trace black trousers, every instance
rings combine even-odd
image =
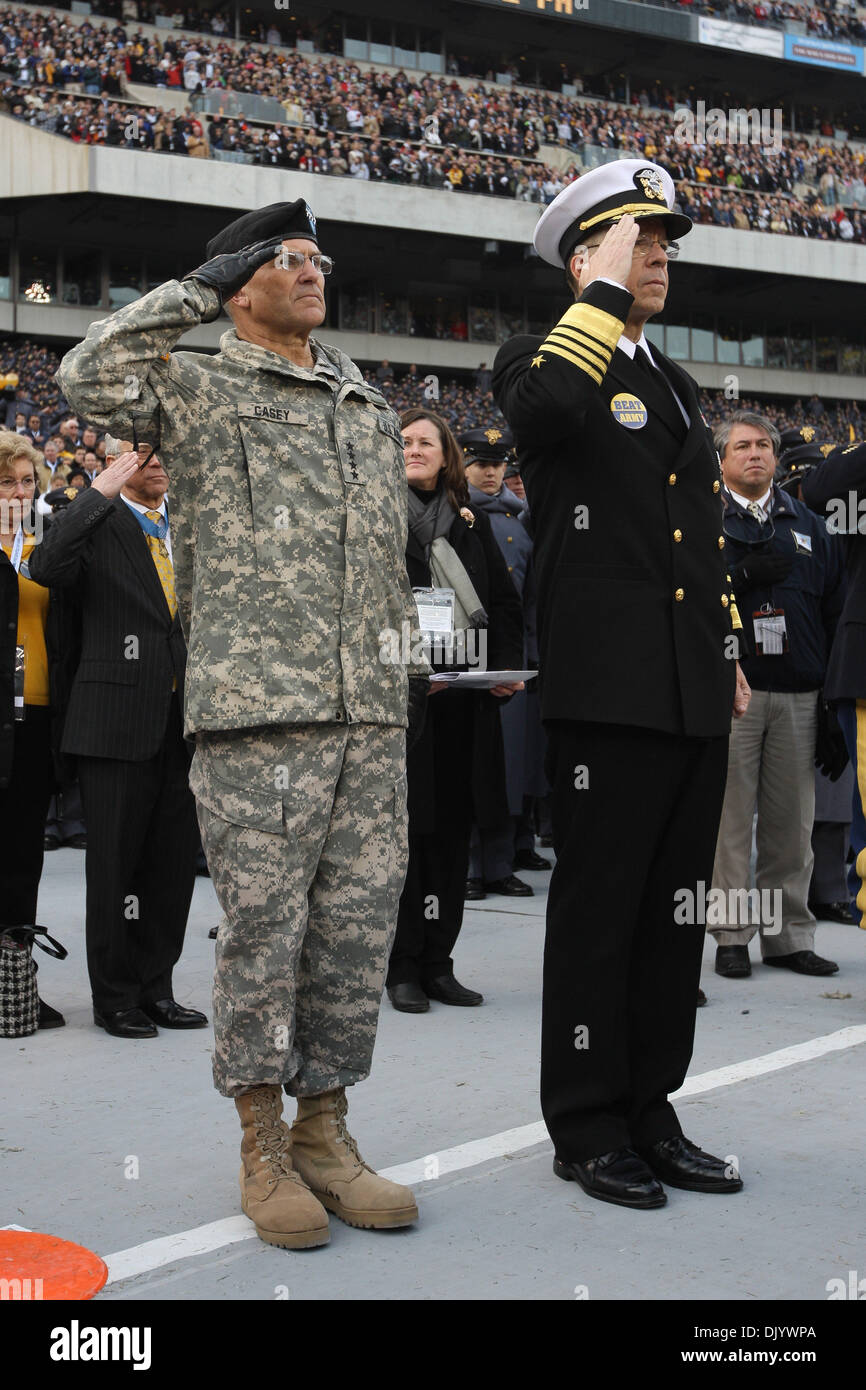
[[[691,914],[691,924],[680,924],[684,889],[699,895],[702,883],[710,887],[727,770],[728,737],[698,739],[624,726],[554,721],[548,725],[547,773],[552,789],[553,835],[557,858],[549,889],[543,983],[541,1100],[544,1118],[559,1157],[578,1162],[618,1148],[646,1145],[682,1132],[667,1096],[682,1086],[691,1058],[704,929]]]
[[[47,707],[27,706],[24,720],[15,723],[13,762],[8,786],[0,791],[0,925],[36,925],[37,900],[44,855],[43,843],[45,818],[54,787],[54,775],[51,751],[51,712]]]
[[[86,872],[86,932],[88,967],[94,1005],[100,1012],[126,1009],[172,996],[172,970],[181,953],[194,883],[199,836],[194,800],[188,785],[190,756],[183,738],[177,695],[172,698],[164,742],[155,757],[139,762],[79,756],[78,771],[87,827]]]
[[[473,814],[471,779],[473,736],[473,712],[471,700],[446,694],[431,695],[430,701],[442,701],[438,709],[428,709],[427,717],[435,733],[434,785],[429,788],[435,810],[432,833],[414,834],[411,814],[413,762],[411,755],[406,763],[410,785],[409,854],[406,881],[400,899],[396,932],[389,963],[387,986],[410,982],[421,983],[452,972],[451,955],[462,926]]]

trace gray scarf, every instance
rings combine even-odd
[[[454,621],[455,631],[488,627],[488,616],[463,564],[446,538],[456,517],[457,513],[441,486],[436,496],[428,503],[423,502],[410,487],[408,491],[408,517],[410,529],[430,566],[431,581],[434,586],[453,589],[455,593]]]

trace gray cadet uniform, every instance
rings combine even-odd
[[[282,1083],[293,1096],[316,1094],[357,1082],[369,1073],[384,977],[406,866],[405,728],[407,723],[407,669],[382,660],[383,632],[417,626],[417,614],[406,572],[407,506],[401,434],[397,417],[344,353],[310,338],[316,366],[310,371],[227,330],[216,356],[171,351],[182,333],[220,314],[220,294],[211,286],[190,279],[169,282],[91,327],[84,341],[66,355],[56,378],[74,410],[120,437],[130,438],[133,417],[158,419],[160,456],[172,479],[170,496],[176,592],[189,644],[184,731],[198,743],[190,775],[208,861],[223,913],[216,949],[214,1079],[222,1094],[233,1097],[257,1085]]]

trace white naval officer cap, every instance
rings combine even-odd
[[[683,214],[674,211],[675,187],[670,174],[660,166],[646,160],[626,159],[612,161],[582,175],[560,192],[538,220],[533,239],[535,250],[549,264],[564,268],[577,245],[596,229],[629,214],[636,218],[663,217],[670,238],[677,239],[692,229],[692,221]]]

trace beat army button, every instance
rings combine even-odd
[[[720,491],[720,483],[717,479],[713,482],[712,489],[713,493],[716,494]]]
[[[677,602],[682,602],[685,596],[684,589],[678,588],[675,592],[674,597]]]
[[[671,486],[675,485],[677,481],[677,477],[676,473],[671,473],[668,478],[668,482]]]
[[[610,401],[610,409],[618,423],[629,429],[640,429],[646,424],[648,417],[648,411],[644,404],[638,397],[624,393],[619,393]]]

